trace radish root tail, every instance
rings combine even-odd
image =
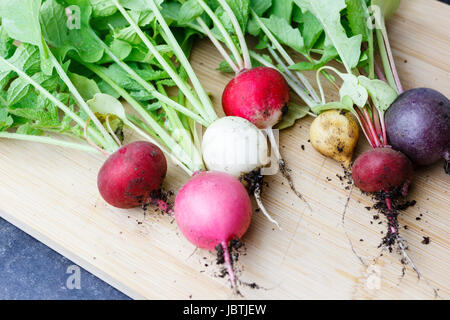
[[[437,290],[430,284],[426,278],[424,278],[415,264],[406,251],[408,248],[406,241],[399,235],[397,218],[390,196],[385,198],[386,205],[390,214],[387,216],[388,220],[388,238],[389,234],[393,235],[395,241],[402,256],[402,262],[405,264],[409,264],[412,268],[416,274],[418,279],[423,279],[428,286],[432,289],[435,297],[439,297],[438,296]]]
[[[265,208],[262,202],[261,197],[261,191],[259,187],[257,188],[256,188],[254,192],[254,196],[258,206],[267,219],[274,224],[280,229],[278,230],[282,230],[282,229],[277,221],[273,218],[271,216]]]
[[[299,199],[301,199],[308,207],[312,212],[312,209],[310,205],[300,192],[298,191],[297,190],[292,179],[291,174],[290,176],[289,170],[284,160],[285,159],[279,158],[278,162],[279,166],[281,172],[283,177],[285,178],[289,185],[291,189]]]
[[[228,246],[226,242],[224,241],[220,243],[224,252],[224,258],[229,278],[232,288],[236,290],[236,279],[233,268],[230,254]]]
[[[291,189],[296,195],[296,196],[304,202],[312,212],[312,208],[300,192],[296,189],[288,168],[285,161],[282,157],[279,150],[277,142],[274,135],[272,127],[265,130],[267,134],[272,147],[272,151],[273,151],[278,162],[279,168],[283,176],[287,181]]]

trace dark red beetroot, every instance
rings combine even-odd
[[[289,101],[289,86],[281,73],[276,69],[265,67],[257,67],[249,70],[245,70],[230,81],[223,92],[222,99],[223,110],[227,116],[236,116],[244,118],[255,124],[260,129],[270,128],[277,124],[282,117],[283,113],[287,111],[287,105]]]
[[[450,161],[450,101],[442,94],[432,89],[424,88],[416,88],[402,93],[390,107],[385,114],[386,129],[389,141],[392,146],[406,155],[416,164],[421,165],[429,165],[434,163],[444,157],[447,162]]]
[[[102,197],[106,202],[115,207],[125,209],[141,206],[151,197],[155,198],[159,196],[160,189],[167,172],[167,165],[165,156],[159,148],[150,142],[134,142],[122,147],[108,158],[103,165],[98,174],[98,188]]]
[[[352,170],[352,174],[355,185],[363,191],[368,192],[390,191],[394,188],[403,186],[407,187],[412,180],[413,176],[413,167],[411,161],[403,154],[388,147],[381,148],[377,148],[367,151],[358,157],[353,166]]]

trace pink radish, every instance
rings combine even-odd
[[[201,248],[209,250],[214,250],[217,245],[221,245],[224,251],[224,257],[231,283],[233,287],[236,285],[236,279],[232,266],[228,245],[231,240],[242,237],[249,227],[252,215],[251,201],[247,192],[243,185],[234,177],[228,174],[220,172],[209,171],[197,174],[186,183],[179,192],[176,198],[174,208],[176,221],[183,235],[192,243]]]
[[[140,206],[146,203],[150,200],[156,200],[159,196],[160,190],[167,171],[167,165],[165,156],[159,148],[150,142],[134,142],[122,147],[111,155],[104,163],[98,174],[98,188],[103,199],[111,205],[118,208],[126,209]]]

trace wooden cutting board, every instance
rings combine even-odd
[[[283,231],[276,230],[261,214],[255,213],[251,227],[245,237],[246,255],[241,256],[238,265],[240,280],[255,283],[264,288],[256,290],[243,287],[241,291],[247,299],[301,299],[305,298],[370,299],[433,299],[433,286],[441,298],[450,298],[450,257],[449,252],[450,206],[450,177],[443,173],[443,163],[418,171],[410,196],[418,204],[401,215],[402,235],[410,244],[409,253],[426,280],[418,280],[410,267],[406,267],[404,277],[398,253],[381,252],[378,246],[386,227],[384,219],[374,220],[374,212],[364,208],[372,205],[371,199],[355,189],[351,193],[335,174],[343,175],[342,169],[337,163],[318,154],[307,141],[311,118],[306,118],[281,134],[281,150],[293,172],[295,183],[311,205],[312,210],[294,196],[279,174],[265,179],[269,184],[263,195],[266,207],[281,224]],[[102,157],[50,146],[2,140],[0,144],[0,215],[4,218],[122,291],[134,298],[163,299],[230,299],[232,295],[226,279],[217,276],[219,269],[214,263],[214,254],[196,248],[183,238],[172,218],[150,211],[145,216],[141,210],[118,210],[105,205],[96,188],[96,174],[103,161]],[[450,37],[450,7],[436,1],[422,0],[405,0],[388,26],[395,55],[401,77],[406,88],[425,86],[437,89],[450,98]],[[221,59],[205,39],[196,45],[192,62],[204,85],[214,96],[215,104],[219,108],[221,91],[230,78],[214,70]],[[171,166],[165,188],[177,191],[187,178],[182,171]],[[429,245],[422,244],[423,236],[430,237]],[[327,92],[329,99],[335,97],[331,87]],[[349,195],[350,200],[343,220],[344,208]],[[360,152],[368,147],[361,141]]]

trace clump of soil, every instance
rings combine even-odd
[[[162,189],[157,192],[152,192],[146,202],[142,204],[142,210],[144,211],[144,215],[147,211],[149,206],[156,206],[157,210],[159,210],[161,213],[166,214],[172,215],[173,213],[173,204],[172,197],[174,196],[174,192],[170,190],[168,192]]]
[[[261,195],[263,191],[263,180],[264,176],[261,173],[261,169],[256,169],[244,175],[240,178],[241,183],[245,186],[249,193],[250,194],[254,194],[254,193],[259,191]]]
[[[243,242],[237,237],[235,239],[231,240],[228,246],[228,247],[230,254],[231,261],[232,267],[239,259],[239,255],[243,253],[244,250],[245,252],[245,246]],[[217,253],[216,262],[217,265],[224,265],[225,263],[224,251],[222,246],[223,245],[219,244],[215,248]],[[226,268],[220,271],[225,271],[225,276],[227,273]]]
[[[344,175],[336,174],[336,176],[340,181],[342,186],[344,186],[345,190],[349,190],[353,184],[352,174],[351,170],[343,165],[341,165],[343,169]],[[350,167],[351,169],[352,164],[351,163]]]
[[[385,246],[392,252],[393,247],[396,243],[402,247],[402,244],[399,243],[399,239],[401,240],[399,233],[399,229],[398,216],[400,212],[416,204],[416,200],[407,200],[403,197],[402,192],[402,188],[396,188],[391,191],[382,191],[371,194],[373,199],[375,202],[373,209],[376,209],[379,213],[384,215],[388,221],[388,228],[387,232],[380,245],[380,246]],[[389,200],[391,205],[389,209],[387,204]],[[379,218],[378,216],[374,215],[373,217],[375,220]]]

